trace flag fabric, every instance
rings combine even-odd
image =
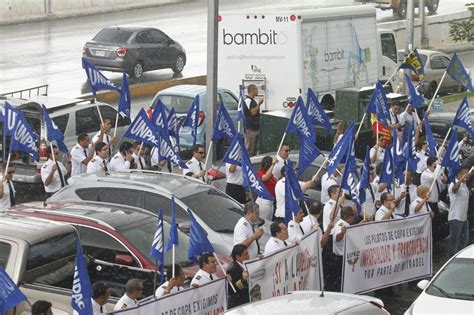
[[[81,245],[79,241],[77,241],[77,247],[75,267],[74,271],[73,286],[73,291],[71,299],[71,305],[74,310],[80,315],[93,315],[92,302],[91,303],[92,295],[92,291],[89,278],[87,267],[84,261],[84,259]]]
[[[169,127],[167,114],[165,105],[162,103],[160,99],[157,99],[154,105],[155,106],[152,105],[154,108],[151,119],[153,124],[158,127],[159,130],[163,130],[164,134],[168,136],[169,136]]]
[[[285,220],[287,225],[292,219],[294,214],[298,213],[301,209],[298,202],[297,198],[304,201],[304,195],[302,191],[299,183],[294,172],[293,166],[293,162],[289,159],[285,169]]]
[[[191,221],[189,237],[188,258],[193,262],[197,264],[198,262],[198,258],[201,254],[206,253],[215,253],[214,249],[212,245],[208,239],[203,229],[196,220],[191,210],[188,207],[188,213],[190,217]]]
[[[357,168],[355,163],[355,159],[347,158],[344,171],[342,177],[341,184],[341,188],[346,190],[350,193],[352,201],[356,204],[357,210],[360,214],[362,210],[361,206],[362,202],[359,199],[359,186],[357,183],[357,179],[358,175]],[[353,142],[355,141],[350,141],[352,142],[348,149],[348,150],[352,150]],[[346,154],[350,155],[350,151]]]
[[[305,138],[301,138],[300,145],[300,149],[298,167],[299,165],[298,172],[298,176],[301,176],[303,174],[307,167],[311,165],[311,164],[321,153],[320,151],[313,142]]]
[[[129,87],[128,78],[126,73],[123,73],[122,81],[120,91],[120,95],[118,107],[118,112],[123,115],[129,118],[130,118],[131,100],[130,92]]]
[[[419,78],[422,81],[424,78],[424,66],[423,62],[418,53],[417,49],[416,48],[408,54],[405,58],[399,68],[412,70]]]
[[[166,160],[176,165],[182,169],[186,169],[188,168],[186,164],[176,152],[173,148],[170,142],[169,137],[165,132],[165,131],[161,129],[158,131],[160,147],[159,145],[158,155],[159,161]]]
[[[160,274],[160,283],[162,283],[164,279],[164,238],[163,213],[162,209],[159,209],[158,216],[158,220],[157,225],[152,244],[150,251],[150,255],[156,259],[159,263],[157,267],[158,267]]]
[[[177,117],[176,112],[174,108],[172,108],[169,113],[168,118],[168,128],[169,134],[175,138],[176,146],[178,149],[179,151],[179,123]]]
[[[237,113],[237,120],[243,122],[245,117],[244,112],[244,106],[246,106],[245,101],[245,95],[243,86],[241,87],[239,87],[239,95]]]
[[[409,92],[409,101],[410,105],[417,109],[420,109],[422,105],[426,103],[426,102],[425,98],[421,96],[414,86],[411,79],[410,78],[406,73],[405,76],[405,80],[406,80]]]
[[[182,124],[182,128],[186,126],[191,128],[191,132],[193,139],[193,147],[196,143],[197,133],[197,129],[198,125],[200,108],[199,99],[199,95],[197,95],[194,99],[192,104],[188,111],[187,115]]]
[[[388,123],[386,123],[390,121],[390,116],[388,108],[388,103],[385,91],[382,82],[379,80],[376,85],[370,101],[366,109],[366,113],[373,113],[376,115],[376,119],[386,128],[388,128]]]
[[[170,227],[170,233],[168,242],[165,249],[165,253],[171,250],[173,246],[173,245],[178,246],[179,246],[178,232],[177,227],[175,211],[175,202],[174,195],[172,195],[171,200],[171,217],[172,219]]]
[[[413,173],[415,173],[419,159],[417,156],[416,152],[415,133],[415,129],[413,125],[410,125],[409,128],[404,128],[404,136],[405,140],[404,151],[404,156],[406,157],[408,164],[408,170]]]
[[[227,110],[221,101],[219,108],[213,130],[211,141],[216,141],[222,139],[227,139],[231,142],[235,136],[237,132],[230,116]]]
[[[16,150],[27,153],[35,160],[39,160],[39,155],[36,148],[36,141],[38,140],[38,136],[31,128],[28,123],[26,119],[19,110],[16,114],[16,124],[13,132],[11,136],[9,151],[11,153]]]
[[[455,182],[455,177],[461,167],[460,154],[460,146],[458,140],[458,135],[456,129],[453,128],[451,138],[447,148],[446,153],[443,159],[442,158],[441,166],[448,168],[448,175],[450,182]]]
[[[456,52],[455,51],[448,66],[446,71],[450,76],[451,78],[463,86],[468,90],[474,93],[474,89],[472,84],[472,80],[469,74],[464,67],[461,60],[458,56]]]
[[[333,130],[329,119],[323,108],[319,102],[317,97],[311,88],[308,89],[306,105],[308,114],[311,118],[313,123],[322,127],[328,130]]]
[[[436,143],[432,133],[432,131],[430,127],[426,113],[427,112],[423,112],[425,132],[426,136],[426,139],[428,143],[428,152],[429,156],[434,157],[436,156]]]
[[[392,186],[393,178],[393,163],[391,151],[388,147],[385,151],[384,159],[382,164],[382,168],[379,180],[379,183],[387,183],[388,185],[388,189],[390,192]]]
[[[471,139],[473,139],[474,141],[474,131],[473,127],[471,123],[471,115],[467,97],[465,96],[460,104],[458,108],[454,119],[452,123],[452,126],[458,126],[464,128],[468,132],[469,132]]]
[[[363,167],[362,168],[361,174],[358,186],[359,196],[359,201],[361,205],[366,202],[366,189],[369,187],[370,183],[370,149],[367,145],[366,150],[366,154]]]
[[[23,294],[14,282],[6,272],[3,266],[0,266],[0,314],[5,314],[8,310],[13,308],[20,303],[27,300],[26,296]]]
[[[403,153],[403,145],[402,141],[399,141],[398,136],[398,129],[394,126],[392,130],[392,145],[391,150],[393,165],[393,170],[394,176],[398,181],[398,183],[404,183],[404,173],[406,164],[405,163],[405,159]]]
[[[285,132],[287,133],[296,132],[300,139],[305,138],[315,143],[316,139],[315,132],[312,123],[312,119],[308,115],[301,96],[299,96],[296,104],[294,107],[286,128]]]
[[[54,122],[50,117],[48,112],[45,106],[43,104],[42,106],[43,116],[45,123],[46,126],[47,140],[51,142],[52,141],[56,141],[58,147],[60,151],[66,154],[69,152],[67,147],[64,143],[64,135]]]
[[[13,132],[14,129],[16,125],[17,115],[18,112],[7,102],[5,102],[4,111],[4,132],[5,136],[10,136]]]
[[[328,164],[326,168],[328,175],[332,175],[338,166],[346,155],[349,146],[352,140],[351,140],[354,136],[354,124],[350,122],[350,126],[346,130],[342,138],[336,144],[328,157]]]
[[[143,107],[138,113],[135,118],[129,126],[124,135],[124,136],[137,141],[143,142],[149,145],[159,147],[160,143],[158,137],[158,130],[156,126],[152,124],[146,113]]]
[[[121,90],[117,87],[108,79],[92,64],[85,58],[83,56],[82,61],[83,67],[86,72],[87,78],[88,76],[88,81],[92,91],[94,97],[96,96],[96,92],[100,90],[111,90],[119,92]]]

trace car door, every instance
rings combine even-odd
[[[152,39],[153,44],[156,48],[157,55],[155,56],[156,60],[156,65],[160,68],[165,68],[172,64],[176,58],[176,53],[174,48],[170,46],[170,40],[168,36],[162,32],[156,29],[152,29],[150,32]]]
[[[135,43],[139,45],[141,52],[141,58],[144,64],[144,68],[147,70],[151,70],[156,69],[159,67],[158,63],[159,47],[154,43],[152,35],[151,30],[147,29],[139,32],[135,38]]]

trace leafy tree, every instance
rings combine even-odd
[[[450,36],[453,38],[454,42],[470,42],[474,41],[474,3],[465,4],[471,13],[470,19],[459,21],[454,21],[450,23]]]

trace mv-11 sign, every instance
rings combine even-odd
[[[361,293],[410,281],[420,278],[431,276],[432,272],[432,250],[431,219],[429,214],[422,214],[402,219],[382,221],[348,227],[345,237],[345,245],[342,288],[344,293]]]

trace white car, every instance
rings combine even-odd
[[[474,245],[470,245],[459,252],[449,260],[442,267],[431,280],[422,280],[418,283],[418,287],[423,291],[404,314],[406,315],[423,314],[474,314]]]

